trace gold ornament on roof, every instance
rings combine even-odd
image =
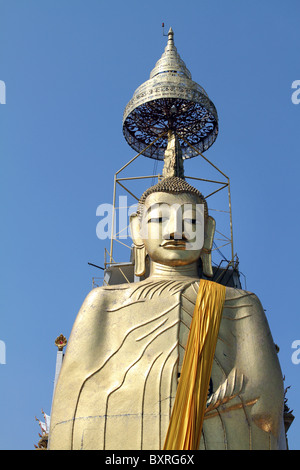
[[[61,334],[61,335],[57,337],[55,341],[55,345],[57,346],[59,351],[62,351],[63,349],[66,345],[67,344],[67,340],[65,336]]]

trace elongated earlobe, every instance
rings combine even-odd
[[[205,230],[204,245],[200,256],[202,261],[203,274],[208,277],[212,277],[213,273],[211,259],[211,253],[213,242],[215,230],[215,221],[210,215],[206,221],[205,226]]]
[[[134,268],[135,272],[135,275],[139,277],[144,275],[146,270],[146,250],[144,245],[140,246],[134,245],[134,254],[135,264]]]
[[[146,268],[146,249],[140,234],[140,222],[138,214],[135,213],[130,215],[130,226],[131,236],[133,241],[134,261],[134,265],[135,275],[139,277],[145,274]]]

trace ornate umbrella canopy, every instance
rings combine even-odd
[[[204,153],[214,142],[218,133],[218,118],[216,109],[203,88],[191,79],[191,74],[180,57],[174,44],[174,34],[171,27],[168,33],[168,42],[163,54],[156,64],[150,75],[150,78],[137,89],[125,109],[123,117],[123,132],[126,140],[133,149],[148,157],[156,159],[163,160],[168,141],[168,136],[166,131],[170,130],[175,133],[180,142],[183,160],[197,155],[197,150]],[[148,149],[144,149],[156,140]],[[163,132],[164,136],[157,139]]]

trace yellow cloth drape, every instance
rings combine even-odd
[[[192,320],[177,391],[163,450],[197,450],[199,447],[210,379],[217,338],[224,304],[226,288],[219,284],[201,279]]]

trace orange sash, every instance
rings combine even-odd
[[[163,450],[195,450],[199,448],[208,391],[217,339],[225,298],[226,287],[216,283],[201,279],[192,321],[182,366],[181,374]]]

